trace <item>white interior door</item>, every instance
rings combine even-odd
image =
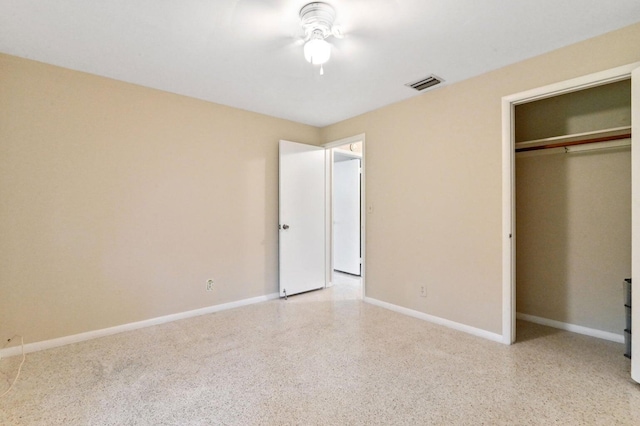
[[[344,161],[338,161],[334,163],[333,180],[334,207],[333,211],[334,225],[334,270],[356,275],[360,275],[361,271],[360,232],[360,159],[351,159]]]
[[[279,291],[281,297],[288,296],[325,287],[325,149],[320,147],[280,140],[279,153]]]

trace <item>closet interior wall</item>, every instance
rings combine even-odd
[[[631,274],[631,151],[629,146],[610,149],[566,153],[561,149],[550,149],[516,154],[516,308],[518,313],[622,335],[624,326],[622,281]],[[630,79],[519,105],[515,112],[516,149],[520,142],[631,126],[631,110]]]

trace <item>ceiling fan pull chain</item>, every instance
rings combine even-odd
[[[320,70],[320,75],[324,75],[324,71],[323,66],[321,63]]]

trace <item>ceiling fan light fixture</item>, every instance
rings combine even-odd
[[[301,24],[305,32],[306,38],[306,42],[304,46],[304,56],[307,61],[314,65],[322,65],[329,60],[331,53],[331,44],[324,40],[333,34],[335,15],[335,11],[331,5],[321,2],[311,2],[301,8],[300,12]],[[323,70],[321,66],[321,74],[323,74]]]
[[[313,38],[306,42],[304,46],[304,55],[306,60],[310,63],[314,65],[321,65],[325,63],[330,59],[331,49],[331,45],[327,41],[322,38]]]

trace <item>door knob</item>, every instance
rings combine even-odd
[[[289,225],[285,224],[281,227],[286,230],[289,229]]]

